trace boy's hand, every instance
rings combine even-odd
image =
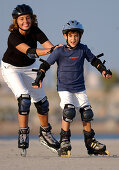
[[[112,76],[112,72],[109,70],[104,71],[102,72],[102,76],[107,79],[110,79]]]
[[[42,82],[40,80],[39,84],[37,84],[34,82],[32,83],[32,87],[36,89],[41,88],[42,88]]]
[[[42,69],[41,69],[37,72],[37,76],[35,80],[32,84],[32,87],[35,88],[41,88],[42,86],[42,82],[45,76],[45,71]]]

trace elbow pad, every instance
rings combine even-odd
[[[92,66],[96,67],[99,72],[102,73],[102,72],[107,70],[103,63],[102,64],[101,60],[95,57],[92,61],[91,64]]]
[[[50,67],[50,64],[46,61],[42,59],[39,60],[43,62],[40,66],[40,69],[42,69],[46,72]]]
[[[31,59],[34,59],[39,57],[36,52],[36,48],[28,48],[26,52],[27,56]]]

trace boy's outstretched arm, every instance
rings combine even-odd
[[[98,58],[96,57],[92,60],[91,65],[94,66],[96,69],[97,67],[97,70],[101,73],[104,78],[109,79],[112,77],[112,72],[108,69],[107,69],[105,65],[104,66],[105,60],[102,64],[102,61]]]
[[[45,76],[45,72],[50,68],[50,64],[46,61],[42,59],[39,60],[43,62],[44,63],[42,63],[37,71],[37,76],[33,83],[32,82],[32,87],[35,88],[41,88],[42,86],[42,82]]]

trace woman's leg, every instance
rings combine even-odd
[[[28,115],[22,115],[18,113],[18,117],[19,123],[20,128],[24,128],[28,127]]]
[[[43,127],[48,127],[48,115],[44,115],[38,114],[39,119],[40,121],[40,125]]]

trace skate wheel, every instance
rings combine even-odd
[[[58,151],[58,150],[52,147],[48,146],[46,142],[43,140],[41,139],[39,140],[41,144],[45,146],[50,150],[55,153],[59,152]]]
[[[110,156],[110,152],[107,150],[106,149],[105,154],[106,156]]]
[[[109,151],[107,150],[106,150],[101,153],[96,154],[98,155],[95,154],[93,155],[98,156],[111,156]]]
[[[62,157],[69,158],[71,155],[71,151],[67,151],[67,152],[68,153],[64,154],[59,155]]]
[[[21,151],[21,155],[22,157],[26,157],[27,152],[26,149],[22,149]]]

